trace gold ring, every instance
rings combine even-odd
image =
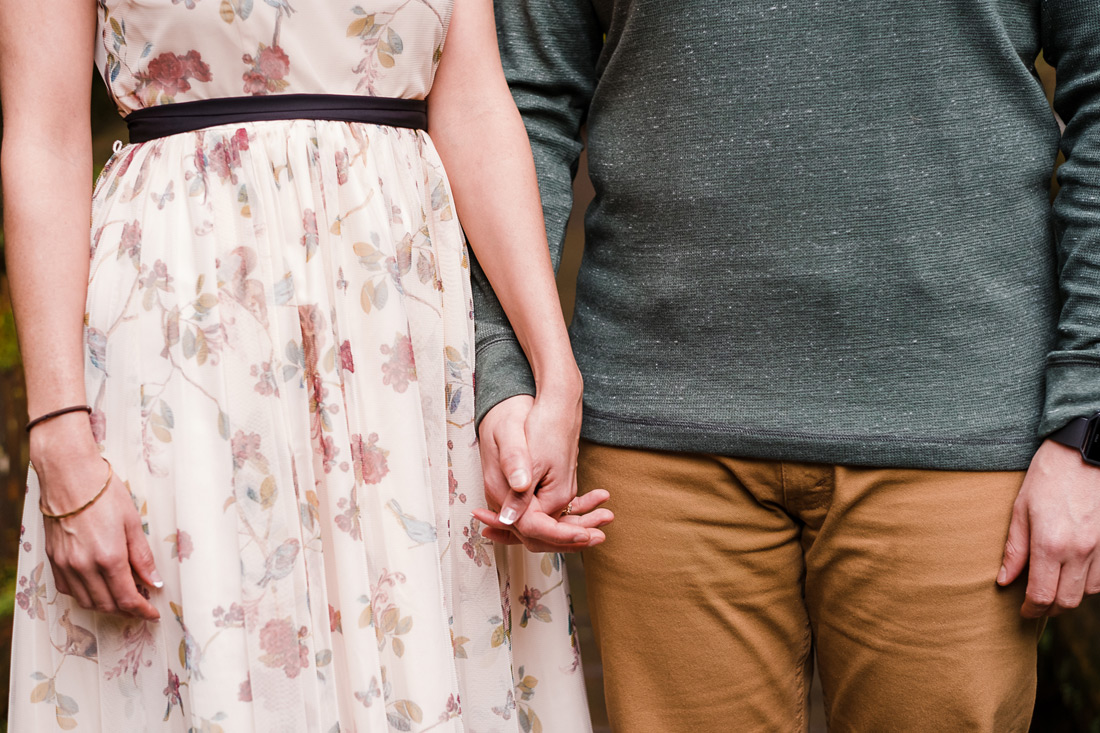
[[[573,501],[570,501],[566,508],[562,512],[562,516],[568,515],[572,513],[573,507]]]

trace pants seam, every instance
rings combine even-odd
[[[807,714],[809,703],[809,690],[807,689],[806,668],[813,647],[811,630],[807,627],[804,631],[800,656],[801,664],[796,668],[798,696],[800,702],[798,710],[798,733],[805,733],[808,727]]]

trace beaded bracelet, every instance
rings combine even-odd
[[[76,509],[65,513],[57,514],[52,514],[46,511],[41,499],[39,503],[40,511],[44,518],[58,520],[74,516],[82,512],[87,509],[100,499],[109,487],[113,476],[113,467],[110,462],[104,456],[103,460],[107,463],[109,471],[107,478],[102,487],[88,502]]]
[[[93,408],[88,405],[75,405],[50,412],[33,419],[27,423],[25,430],[29,433],[32,428],[39,424],[62,415],[79,411],[83,411],[91,414]]]

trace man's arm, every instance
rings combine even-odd
[[[1043,45],[1045,58],[1057,68],[1056,110],[1066,124],[1061,146],[1067,160],[1059,172],[1060,191],[1053,208],[1063,303],[1055,346],[1048,358],[1046,374],[1046,402],[1039,433],[1046,437],[1071,421],[1100,411],[1100,4],[1093,0],[1042,0]],[[1027,597],[1021,613],[1032,618],[1079,606],[1084,595],[1100,593],[1100,468],[1086,465],[1075,451],[1048,439],[1034,457],[1014,509],[999,583],[1011,583],[1029,562]]]
[[[589,0],[496,0],[495,9],[499,46],[506,77],[527,129],[535,161],[553,267],[558,267],[572,204],[572,184],[582,147],[580,133],[596,83],[596,63],[604,35]],[[535,385],[528,363],[480,265],[475,260],[471,262],[476,325],[477,395],[477,419],[479,425],[488,411],[507,398],[520,394],[535,395]]]

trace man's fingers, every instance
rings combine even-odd
[[[571,509],[570,514],[582,515],[592,511],[610,499],[610,495],[606,490],[598,489],[575,497],[570,504]]]
[[[582,527],[591,529],[604,526],[610,523],[614,520],[614,516],[612,512],[605,508],[599,508],[593,511],[581,514],[571,514],[562,517],[560,521]]]
[[[1086,578],[1085,593],[1088,595],[1093,595],[1100,594],[1100,559],[1094,559],[1092,562]]]
[[[1028,562],[1030,543],[1030,529],[1026,506],[1018,500],[1013,510],[1005,547],[1002,565],[997,578],[997,583],[1003,586],[1014,582],[1021,573]]]
[[[1067,562],[1061,569],[1055,599],[1054,614],[1077,608],[1080,604],[1085,593],[1085,588],[1088,566],[1080,562]]]
[[[1059,562],[1050,559],[1042,555],[1032,554],[1025,600],[1020,613],[1026,618],[1039,618],[1047,614],[1056,600],[1061,566]]]

